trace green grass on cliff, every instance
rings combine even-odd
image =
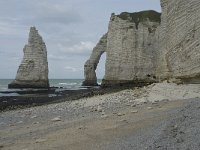
[[[137,27],[139,23],[144,21],[148,19],[153,22],[157,22],[160,23],[161,21],[161,13],[157,12],[153,10],[149,10],[147,11],[136,12],[134,13],[123,12],[119,15],[117,16],[120,18],[124,20],[128,20],[135,23],[136,24],[136,28]]]

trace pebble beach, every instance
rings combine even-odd
[[[132,88],[112,93],[85,98],[53,104],[15,110],[8,111],[0,113],[0,145],[1,149],[29,150],[40,149],[92,149],[131,149],[162,149],[166,148],[175,149],[179,148],[186,149],[193,143],[193,149],[199,148],[198,141],[197,141],[199,134],[193,134],[193,128],[195,128],[195,132],[199,132],[198,121],[192,122],[195,119],[199,120],[200,103],[199,99],[200,95],[200,85],[177,85],[173,83],[169,83],[163,82],[140,88]],[[179,133],[185,128],[187,128],[187,136],[182,136],[185,134]],[[189,142],[191,135],[193,139],[193,142]],[[177,142],[176,142],[170,138],[175,138]],[[185,119],[182,119],[186,113]],[[162,140],[167,138],[167,141]]]

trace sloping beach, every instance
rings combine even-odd
[[[199,126],[200,112],[200,89],[200,85],[196,84],[184,85],[177,85],[173,83],[164,82],[140,88],[132,88],[118,92],[96,96],[88,98],[84,98],[77,100],[28,108],[17,110],[8,111],[0,113],[0,148],[3,150],[11,149],[16,150],[53,149],[73,150],[84,149],[92,150],[99,149],[109,150],[124,149],[147,149],[151,150],[156,149],[195,149],[199,149],[200,145],[199,140],[200,131]]]
[[[0,42],[0,136],[0,150],[200,150],[200,14],[200,0],[157,0],[153,1],[139,0],[115,1],[111,0],[101,1],[88,0],[30,1],[22,0],[20,4],[16,1],[1,1],[0,33],[1,37]],[[30,29],[27,37],[28,28]]]

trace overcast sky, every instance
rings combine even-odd
[[[23,48],[27,41],[30,26],[36,26],[39,32],[46,44],[48,53],[49,71],[49,78],[61,78],[65,79],[76,78],[84,78],[83,67],[85,62],[89,57],[93,48],[103,34],[107,32],[108,24],[111,13],[115,13],[118,14],[123,11],[132,12],[151,9],[160,11],[160,7],[159,0],[0,0],[0,78],[15,78],[16,73],[23,56]],[[97,71],[98,78],[102,78],[104,74],[105,56],[104,54]]]

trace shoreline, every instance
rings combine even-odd
[[[185,149],[189,148],[192,150],[198,150],[200,134],[195,134],[200,132],[200,85],[178,85],[171,83],[160,83],[138,88],[132,88],[116,91],[106,90],[107,94],[102,92],[103,95],[99,95],[99,91],[94,96],[67,101],[67,95],[63,102],[20,109],[16,109],[0,113],[0,144],[0,149],[21,150],[48,149],[50,150],[61,149],[80,150],[84,149],[93,150],[101,150],[110,149],[108,150],[125,149],[129,150],[138,149],[144,149],[149,150],[156,149],[160,150],[165,149]],[[92,94],[94,95],[95,91]]]
[[[20,95],[16,96],[0,96],[0,112],[5,111],[20,109],[37,106],[44,105],[52,104],[53,103],[57,103],[76,100],[87,97],[91,97],[97,95],[101,95],[116,92],[130,88],[134,88],[133,87],[127,86],[122,86],[102,88],[100,86],[98,87],[91,87],[83,89],[73,90],[69,89],[71,90],[60,88],[53,88],[50,90],[41,89],[33,90],[34,89],[28,90],[20,90],[6,91],[0,92],[1,93],[9,93],[9,94],[13,93],[17,93]],[[57,89],[58,91],[55,90]]]
[[[183,99],[175,99],[171,98],[167,99],[161,99],[157,101],[155,96],[155,101],[151,100],[151,93],[145,93],[151,88],[153,92],[154,90],[159,92],[153,88],[162,86],[153,85],[155,86],[149,87],[130,89],[103,95],[98,95],[88,98],[82,98],[77,100],[28,108],[8,111],[0,113],[0,132],[2,136],[0,138],[0,146],[2,150],[7,149],[19,150],[24,149],[28,150],[41,149],[66,149],[66,147],[72,150],[86,149],[91,150],[110,149],[108,150],[125,149],[129,150],[136,149],[146,149],[148,150],[170,148],[170,144],[176,149],[181,147],[182,149],[187,148],[191,136],[193,137],[192,150],[197,149],[199,136],[193,133],[193,131],[199,132],[199,124],[197,124],[200,113],[200,99],[198,98],[188,99],[188,96]],[[189,130],[186,135],[181,133],[183,129]],[[147,100],[140,100],[145,97]],[[163,141],[163,137],[168,140]],[[195,117],[196,124],[194,121]]]
[[[163,83],[154,83],[150,85],[140,87],[132,86],[128,85],[124,86],[100,87],[91,87],[83,89],[75,90],[64,89],[60,88],[56,90],[57,89],[53,87],[51,91],[45,90],[39,90],[39,91],[31,89],[30,91],[25,89],[25,93],[23,93],[19,96],[4,96],[0,97],[0,112],[18,109],[22,109],[32,107],[51,104],[59,103],[69,101],[80,100],[78,99],[89,98],[95,96],[115,93],[120,92],[126,91],[127,90],[130,95],[139,102],[143,102],[148,101],[152,102],[157,101],[168,99],[174,100],[181,99],[185,99],[196,98],[200,97],[200,84],[180,84],[178,85],[174,83],[161,82]]]

